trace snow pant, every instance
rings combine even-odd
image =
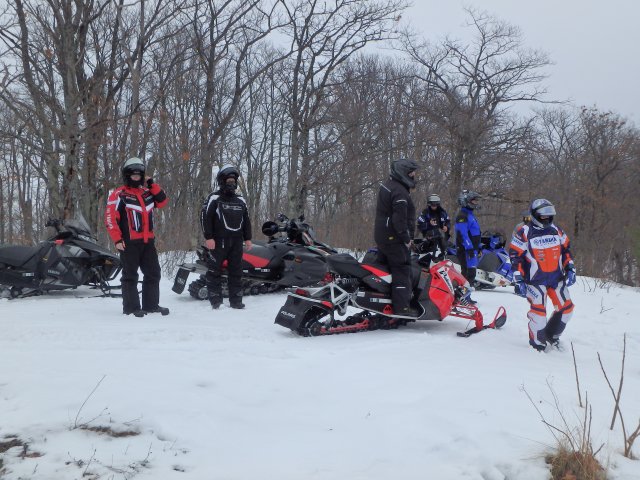
[[[406,313],[409,308],[412,293],[411,264],[411,258],[409,248],[403,244],[385,244],[383,245],[378,245],[377,261],[388,266],[392,277],[392,303],[394,312],[399,314]]]
[[[573,313],[574,305],[571,300],[568,288],[563,279],[555,287],[528,284],[526,296],[530,304],[530,309],[527,315],[529,323],[528,323],[530,344],[535,347],[545,348],[546,343],[558,339],[564,330]],[[546,304],[547,296],[551,299],[555,311],[547,322],[546,309]]]
[[[223,298],[222,291],[222,275],[223,267],[226,267],[229,293],[229,300],[231,304],[237,304],[242,302],[242,265],[243,245],[244,241],[242,237],[223,237],[215,239],[216,245],[214,250],[210,252],[208,260],[208,270],[206,275],[206,279],[209,299],[212,304],[221,303]]]
[[[121,282],[123,301],[123,313],[128,314],[141,309],[138,291],[138,268],[142,271],[143,276],[142,289],[142,310],[152,310],[158,307],[159,301],[159,284],[161,277],[161,270],[153,238],[147,243],[131,241],[125,244],[125,250],[120,252],[120,257],[122,268]]]
[[[476,274],[476,267],[478,262],[477,258],[472,259],[474,260],[473,266],[469,266],[468,257],[467,259],[468,252],[458,246],[457,251],[457,257],[459,261],[461,268],[461,273],[467,280],[472,287],[474,286]]]

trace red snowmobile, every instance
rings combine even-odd
[[[366,258],[361,264],[349,254],[335,254],[326,258],[331,280],[324,285],[313,288],[298,288],[289,292],[286,302],[277,315],[274,322],[304,336],[314,336],[370,330],[395,328],[417,320],[444,320],[448,315],[474,321],[474,327],[464,332],[458,332],[458,336],[467,337],[488,328],[497,329],[505,324],[507,317],[505,309],[500,307],[491,323],[485,325],[481,311],[468,300],[471,290],[467,281],[454,267],[448,259],[440,262],[428,269],[415,260],[413,264],[413,296],[410,304],[420,313],[415,317],[394,315],[391,299],[391,275],[386,265],[377,264]],[[357,308],[361,312],[338,319],[346,315],[348,306]]]

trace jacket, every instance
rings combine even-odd
[[[444,227],[450,227],[450,220],[446,210],[439,206],[434,212],[428,207],[423,210],[421,214],[417,219],[417,227],[423,234],[430,230],[441,229]],[[437,225],[432,225],[431,222],[432,218],[436,220]]]
[[[405,244],[409,243],[414,237],[414,231],[415,207],[410,195],[408,188],[401,183],[393,179],[390,179],[380,185],[377,201],[374,231],[374,237],[376,244],[395,244],[393,243]]]
[[[519,228],[512,238],[509,250],[512,266],[512,271],[519,271],[522,275],[525,283],[555,287],[564,276],[566,266],[572,261],[569,238],[560,228],[552,224],[543,228],[534,227],[531,223],[526,223]]]
[[[456,230],[456,248],[468,251],[473,251],[477,252],[480,250],[481,242],[481,232],[479,224],[472,210],[463,206],[456,216],[455,232]]]
[[[140,242],[147,243],[154,238],[153,209],[164,207],[168,201],[166,194],[158,184],[153,183],[150,188],[144,187],[129,187],[124,185],[113,190],[109,196],[105,213],[105,224],[109,235],[115,244],[120,241],[129,242]]]
[[[231,237],[239,237],[245,240],[251,240],[252,236],[252,229],[247,206],[243,197],[234,193],[222,195],[221,191],[217,190],[209,195],[202,205],[201,214],[201,226],[205,240],[208,239]]]

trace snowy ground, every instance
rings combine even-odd
[[[464,340],[454,334],[470,325],[452,317],[443,322],[419,322],[401,329],[302,339],[272,323],[286,296],[277,294],[246,298],[247,309],[241,312],[225,307],[213,312],[206,303],[170,291],[171,279],[162,280],[162,305],[171,308],[171,316],[148,316],[142,319],[121,315],[120,299],[75,297],[88,291],[62,292],[42,297],[14,300],[0,299],[0,443],[10,441],[15,434],[27,447],[17,446],[1,454],[0,478],[5,479],[243,479],[420,479],[537,480],[549,477],[543,454],[555,442],[524,393],[523,386],[550,423],[559,421],[549,383],[571,422],[584,413],[578,405],[570,342],[574,342],[583,396],[585,389],[593,406],[594,446],[607,442],[600,459],[609,466],[611,479],[640,479],[640,462],[621,457],[623,439],[619,424],[609,432],[613,402],[597,360],[598,351],[617,389],[624,332],[628,335],[622,406],[628,430],[634,429],[640,413],[640,339],[640,292],[626,287],[597,288],[594,280],[580,279],[572,291],[577,311],[563,338],[566,350],[539,354],[527,345],[526,301],[505,290],[475,293],[485,317],[491,317],[498,306],[505,305],[510,319],[501,331],[487,331]],[[118,437],[94,431],[102,428],[138,434]],[[640,443],[633,451],[640,457]]]

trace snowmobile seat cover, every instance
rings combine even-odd
[[[478,264],[478,268],[486,271],[487,272],[496,272],[501,266],[503,262],[494,252],[489,251],[485,251]]]

